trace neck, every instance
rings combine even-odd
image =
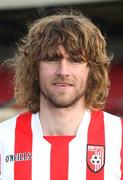
[[[74,106],[75,107],[61,108],[56,108],[50,105],[45,101],[42,99],[40,103],[40,110],[39,114],[41,122],[42,129],[43,131],[43,135],[49,135],[47,136],[56,135],[76,135],[78,128],[83,118],[84,113],[85,109],[84,102],[83,104],[82,100],[78,101]]]

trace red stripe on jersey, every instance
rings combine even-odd
[[[92,111],[91,118],[88,130],[88,146],[89,144],[91,149],[92,148],[92,152],[90,152],[90,154],[93,153],[95,154],[96,150],[98,154],[98,148],[101,154],[102,153],[102,149],[105,145],[105,136],[104,121],[103,112],[101,111],[94,111],[93,113]],[[87,166],[86,173],[86,180],[103,180],[104,178],[104,171],[103,164],[101,169],[100,167],[100,170],[96,172],[94,172],[88,167],[90,166]],[[90,162],[90,158],[89,160],[87,155],[87,165],[88,163],[88,159]],[[93,149],[95,149],[95,153],[93,150]],[[104,159],[100,160],[103,161],[104,161]]]
[[[44,136],[45,139],[50,143],[51,143],[51,151],[50,168],[50,180],[68,180],[68,169],[69,153],[69,142],[76,136]]]
[[[31,180],[32,178],[32,163],[31,159],[32,151],[32,137],[31,122],[31,118],[32,114],[30,112],[26,112],[28,113],[21,114],[17,119],[15,131],[15,154],[17,159],[15,160],[14,165],[14,180]]]
[[[122,143],[121,152],[121,180],[123,180],[123,119],[121,120],[122,128],[122,140],[121,145]]]

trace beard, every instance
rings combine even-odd
[[[52,89],[47,86],[43,87],[40,87],[40,92],[43,97],[47,102],[49,104],[53,107],[58,108],[68,108],[73,106],[79,101],[83,99],[84,99],[86,87],[86,85],[84,85],[84,87],[82,82],[80,86],[76,88],[75,84],[74,86],[73,84],[72,91],[73,92],[66,91],[56,92]]]
[[[45,92],[41,90],[41,93],[43,96],[47,101],[47,102],[56,108],[66,108],[70,107],[74,105],[83,97],[84,97],[84,93],[79,94],[77,93],[76,92],[75,96],[70,96],[70,98],[66,100],[63,96],[64,95],[59,94],[61,95],[58,95],[63,97],[58,97],[53,94],[49,92],[50,93],[45,93]]]

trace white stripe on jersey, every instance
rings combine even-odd
[[[14,152],[14,148],[15,132],[16,120],[17,116],[15,117],[10,119],[10,120],[2,122],[0,128],[0,146],[1,148],[2,145],[2,149],[0,148],[1,153],[1,166],[2,164],[1,169],[1,173],[0,180],[14,180],[14,162],[7,162],[9,163],[5,162],[5,160],[7,155],[12,155]],[[2,138],[3,142],[1,142],[1,140]]]
[[[122,139],[122,132],[121,121],[118,119],[120,118],[113,115],[109,114],[105,112],[104,111],[104,115],[105,131],[105,137],[106,155],[106,160],[104,168],[104,179],[107,180],[111,179],[112,180],[120,180],[121,174],[120,168],[121,162],[120,152],[122,144],[121,145]]]
[[[32,121],[33,138],[33,139],[32,156],[33,154],[32,161],[32,180],[36,180],[41,179],[38,177],[43,177],[44,180],[50,180],[50,152],[51,146],[43,137],[43,133],[41,127],[40,121],[39,120],[38,113],[34,115],[33,114]]]

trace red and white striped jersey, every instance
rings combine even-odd
[[[0,128],[0,180],[67,180],[123,180],[123,122],[120,118],[105,112],[101,111],[96,111],[91,113],[90,111],[86,110],[84,117],[78,129],[76,136],[43,136],[43,134],[38,114],[32,114],[29,112],[19,115],[7,121],[1,123]]]

